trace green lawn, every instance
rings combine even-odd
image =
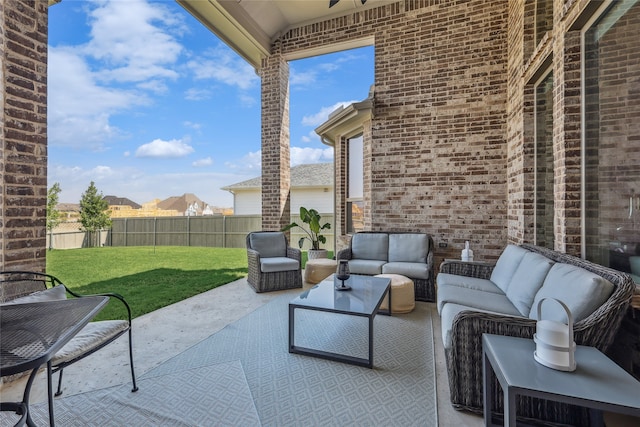
[[[123,295],[131,307],[133,317],[139,316],[246,276],[247,272],[247,257],[245,248],[238,249],[191,247],[108,247],[47,251],[47,273],[57,277],[69,288],[81,294],[89,294],[107,292],[114,292]],[[126,313],[116,301],[112,301],[96,318],[100,320],[108,319],[125,318]]]

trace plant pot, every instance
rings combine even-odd
[[[328,251],[325,249],[321,249],[317,250],[309,249],[308,252],[308,258],[309,260],[314,259],[327,258],[328,256]]]

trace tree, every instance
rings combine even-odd
[[[53,247],[53,238],[52,233],[53,229],[59,225],[62,221],[61,213],[56,209],[56,207],[59,201],[59,194],[61,190],[59,183],[56,182],[47,192],[46,219],[46,229],[50,232],[49,245],[50,251]]]
[[[94,233],[111,226],[111,221],[109,216],[108,203],[98,191],[93,181],[92,180],[87,190],[83,193],[80,202],[80,221],[84,230],[90,232],[93,238]]]

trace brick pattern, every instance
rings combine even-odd
[[[47,66],[48,12],[47,1],[5,0],[0,5],[0,17],[1,21],[0,44],[2,59],[2,84],[0,93],[3,108],[0,117],[2,132],[1,184],[2,188],[0,203],[3,230],[0,243],[2,247],[1,269],[23,269],[41,271],[45,270],[46,240],[47,153],[46,115],[47,111]]]
[[[285,59],[279,54],[275,54],[263,60],[261,72],[262,88],[262,220],[262,229],[266,231],[276,231],[290,223],[290,156],[289,133],[289,67]]]
[[[466,240],[470,240],[480,259],[496,259],[507,237],[505,223],[507,211],[505,174],[507,154],[505,145],[506,123],[506,46],[508,1],[469,1],[461,5],[435,1],[404,1],[293,29],[280,38],[281,50],[284,55],[329,44],[375,37],[375,111],[370,134],[365,139],[365,230],[425,231],[432,234],[436,242],[446,242],[449,247],[436,253],[439,258],[458,256]],[[339,244],[347,240],[342,230],[336,230]]]

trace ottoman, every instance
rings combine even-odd
[[[317,284],[332,274],[336,272],[337,264],[335,260],[324,258],[320,258],[316,259],[311,259],[306,262],[304,273],[304,282],[311,284]]]
[[[391,290],[392,302],[391,313],[410,313],[415,307],[415,290],[413,281],[407,277],[397,274],[379,274],[374,277],[378,277],[389,278],[391,281]],[[388,296],[386,296],[382,303],[380,308],[383,310],[388,310]]]

